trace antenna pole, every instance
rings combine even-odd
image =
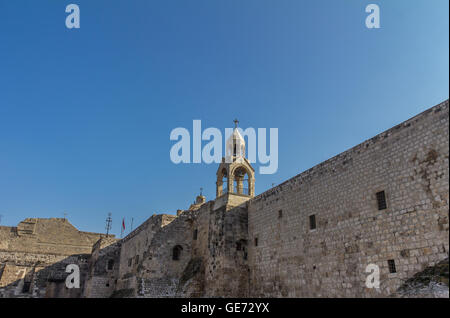
[[[106,236],[109,236],[109,231],[111,230],[112,222],[111,213],[108,213],[108,216],[106,220]]]

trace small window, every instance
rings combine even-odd
[[[387,208],[385,193],[384,191],[379,191],[381,192],[377,192],[376,195],[378,206],[378,210],[383,210]]]
[[[258,239],[256,236],[254,240],[254,245],[257,246],[258,246]]]
[[[109,261],[108,259],[107,268],[108,270],[112,270],[114,266],[114,260],[110,259]]]
[[[278,213],[278,218],[281,219],[283,215],[282,212],[282,210],[279,210]]]
[[[193,233],[193,240],[197,240],[198,232],[198,231],[196,228]]]
[[[310,215],[309,218],[310,226],[310,230],[316,229],[316,220],[315,215]]]
[[[28,293],[30,292],[31,282],[24,282],[22,290],[22,293]]]
[[[136,255],[135,258],[135,264],[138,264],[139,260],[139,255]]]
[[[179,245],[178,245],[174,247],[172,251],[172,259],[176,261],[178,261],[180,259],[181,251],[182,251],[182,247]]]
[[[132,260],[133,262],[132,258],[129,258],[128,262],[128,266],[131,267],[132,265]]]
[[[242,245],[240,241],[239,241],[237,242],[236,243],[236,250],[239,251],[242,249]]]
[[[391,273],[396,273],[396,269],[395,260],[388,260],[388,265],[390,274]]]

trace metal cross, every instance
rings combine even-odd
[[[202,192],[203,188],[201,186],[200,188],[200,196],[202,196]]]
[[[236,119],[233,121],[235,125],[235,128],[237,128],[239,121]]]

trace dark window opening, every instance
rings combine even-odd
[[[385,193],[384,191],[379,191],[381,192],[377,192],[376,195],[378,206],[378,210],[383,210],[387,208]]]
[[[309,216],[310,226],[310,230],[316,229],[316,220],[315,215],[311,215]]]
[[[128,266],[131,267],[132,265],[132,258],[129,258],[128,262]]]
[[[258,246],[258,239],[256,236],[254,240],[254,245],[257,246]]]
[[[236,144],[232,145],[234,146],[233,153],[234,156],[236,156]]]
[[[139,255],[136,255],[135,258],[135,263],[136,265],[139,261]]]
[[[23,288],[22,289],[22,293],[28,293],[30,291],[31,283],[32,282],[24,282]]]
[[[388,265],[390,274],[391,273],[396,273],[396,269],[395,260],[388,260]]]
[[[282,216],[282,210],[279,210],[278,213],[278,218],[280,218],[281,220]]]
[[[108,283],[106,283],[106,287],[109,287],[111,285]]]
[[[236,250],[239,251],[242,249],[242,245],[241,242],[236,242]]]
[[[110,259],[112,260],[108,260],[107,267],[108,270],[112,270],[114,266],[114,260]]]
[[[172,251],[172,259],[177,261],[178,260],[180,259],[181,251],[182,251],[182,247],[179,245],[178,245],[174,247]]]
[[[197,240],[198,232],[198,231],[196,228],[193,233],[193,240]]]

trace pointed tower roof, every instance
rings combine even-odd
[[[238,140],[238,138],[241,142],[241,144],[245,145],[245,140],[240,133],[237,127],[235,128],[234,129],[232,135],[228,138],[227,143],[233,143],[233,140]]]
[[[237,126],[239,122],[236,118],[234,121],[235,125],[235,127],[230,137],[227,139],[226,144],[226,154],[227,158],[238,157],[245,157],[245,146],[246,148],[245,140],[239,131]]]

